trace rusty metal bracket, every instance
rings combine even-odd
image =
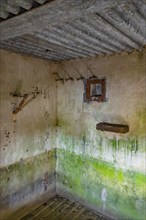
[[[17,114],[20,110],[21,111],[22,108],[24,104],[28,97],[28,94],[24,94],[23,98],[16,109],[13,111],[13,114]]]

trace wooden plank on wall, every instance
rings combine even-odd
[[[102,123],[97,124],[96,127],[97,130],[106,131],[118,133],[127,133],[129,130],[129,126],[128,125],[114,124],[102,122]]]

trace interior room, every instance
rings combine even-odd
[[[22,0],[0,0],[0,7],[0,129],[1,133],[0,146],[0,219],[21,220],[66,220],[146,220],[146,214],[146,0],[140,0]]]

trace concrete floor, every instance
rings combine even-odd
[[[98,215],[77,203],[72,202],[67,199],[63,198],[59,196],[53,196],[55,197],[51,198],[23,217],[19,218],[22,220],[34,220],[32,219],[39,220],[82,220],[107,220],[103,217],[99,216]]]

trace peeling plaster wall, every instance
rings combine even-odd
[[[146,136],[145,138],[146,130],[146,58],[146,50],[140,53],[135,51],[131,54],[122,53],[122,55],[118,55],[73,61],[62,62],[58,71],[60,78],[73,78],[74,80],[57,81],[57,175],[57,192],[80,201],[85,204],[113,218],[117,216],[121,219],[132,219],[141,220],[145,218],[146,192],[146,159]],[[104,103],[99,103],[93,102],[88,104],[83,101],[84,85],[82,80],[76,80],[82,76],[87,78],[93,75],[99,78],[106,77],[107,91],[106,95],[107,101]],[[131,130],[126,134],[121,134],[98,131],[96,129],[96,124],[103,121],[111,123],[128,124]]]
[[[55,143],[56,107],[56,87],[52,72],[55,71],[55,64],[46,61],[1,50],[0,53],[1,91],[0,89],[1,105],[0,109],[1,113],[0,119],[1,125],[1,137],[0,154],[1,174],[0,176],[1,206],[2,210],[9,208],[9,210],[22,205],[29,201],[37,199],[42,195],[55,193],[55,168],[56,164],[55,155]],[[14,116],[12,113],[14,109],[18,106],[22,98],[14,97],[11,93],[20,94],[28,94],[28,97],[22,110]]]

